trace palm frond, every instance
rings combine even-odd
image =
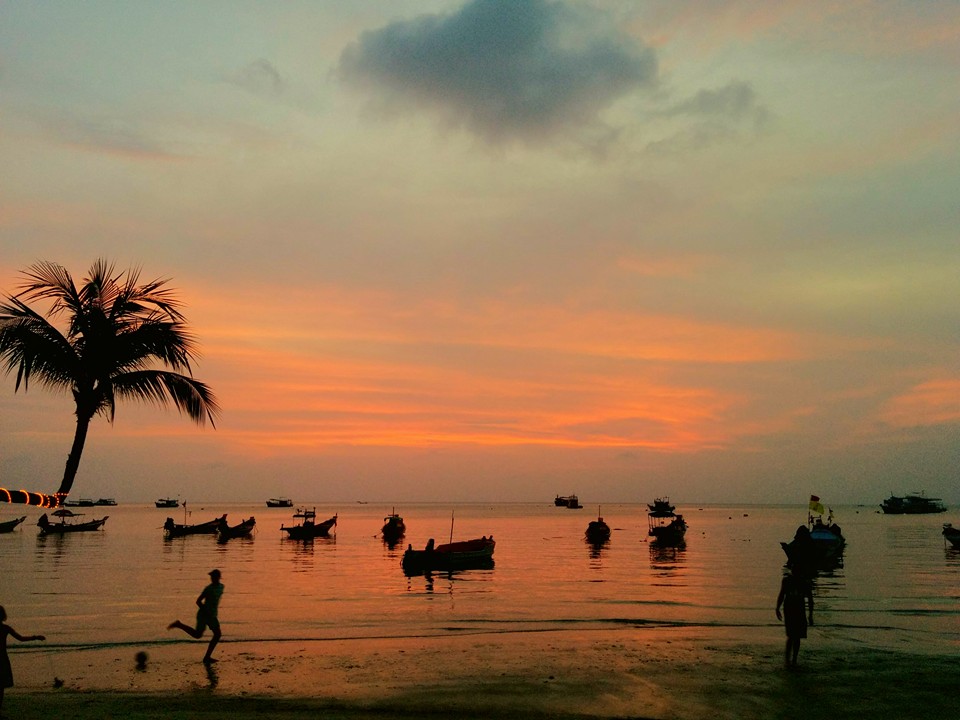
[[[116,397],[151,402],[162,406],[168,401],[172,401],[179,411],[187,415],[199,425],[204,425],[207,420],[215,427],[215,420],[222,412],[215,395],[206,384],[181,374],[162,370],[142,370],[122,374],[113,378],[113,392]]]
[[[6,303],[0,304],[0,362],[7,373],[17,369],[17,377],[15,389],[19,390],[21,383],[28,390],[30,378],[35,376],[41,384],[57,389],[71,389],[79,365],[77,355],[66,337],[45,318],[41,316],[16,297],[10,297]]]

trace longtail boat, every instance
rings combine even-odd
[[[0,523],[0,534],[9,533],[13,531],[16,527],[25,521],[26,516],[21,516],[21,517],[6,521]]]
[[[281,525],[281,530],[287,533],[289,539],[298,540],[309,540],[318,537],[328,537],[330,530],[337,525],[337,514],[321,523],[316,522],[316,510],[299,509],[294,515],[294,519],[300,519],[301,523],[290,526]]]
[[[648,535],[657,543],[668,546],[683,544],[687,525],[682,515],[674,514],[675,506],[671,504],[667,498],[656,498],[653,504],[648,504]]]
[[[787,557],[788,566],[799,572],[811,575],[822,569],[827,569],[842,565],[845,542],[840,526],[833,522],[833,509],[826,508],[829,514],[825,523],[822,517],[825,509],[817,496],[811,496],[806,525],[799,525],[792,541],[779,543]]]
[[[390,544],[396,544],[405,534],[405,524],[402,517],[396,513],[394,508],[392,512],[384,518],[384,524],[381,529],[381,534],[384,542]]]
[[[483,537],[476,539],[449,543],[435,546],[432,537],[428,542],[424,550],[414,550],[410,544],[401,559],[401,566],[406,574],[420,574],[431,571],[441,570],[485,569],[493,567],[493,556],[495,545],[493,537]]]
[[[598,509],[598,519],[590,522],[585,532],[586,540],[590,543],[596,545],[602,544],[608,541],[611,535],[611,531],[608,525],[604,521]]]
[[[950,542],[955,549],[960,549],[960,529],[954,528],[951,523],[945,523],[943,526],[942,533],[946,540]]]
[[[227,514],[224,514],[220,517],[203,523],[195,524],[181,524],[175,523],[173,519],[168,516],[163,527],[165,538],[173,538],[199,534],[216,534],[221,521],[226,521]]]
[[[62,535],[67,533],[93,531],[101,529],[109,516],[89,521],[75,521],[67,522],[67,518],[76,518],[81,516],[67,509],[63,508],[52,513],[59,518],[61,522],[51,523],[46,513],[40,516],[37,523],[41,536],[52,535]]]
[[[216,531],[219,541],[224,542],[230,539],[250,536],[256,524],[256,519],[252,516],[245,520],[234,526],[230,526],[226,520],[225,515],[219,519]]]

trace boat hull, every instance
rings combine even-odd
[[[226,514],[218,518],[202,523],[191,525],[181,524],[177,524],[172,521],[172,518],[168,518],[164,526],[164,533],[167,538],[175,538],[193,535],[199,535],[204,534],[211,535],[216,534],[221,522],[225,522]]]
[[[954,529],[950,523],[945,523],[942,533],[947,541],[956,549],[960,549],[960,529],[955,528]]]
[[[601,544],[608,541],[611,535],[611,531],[608,525],[601,520],[590,522],[585,532],[585,536],[588,542],[595,544]]]
[[[8,521],[0,522],[0,534],[10,533],[18,526],[26,520],[26,516],[21,516],[20,518],[16,518]]]
[[[493,555],[495,548],[495,541],[491,538],[483,538],[437,546],[431,549],[429,543],[427,549],[415,550],[410,547],[404,552],[401,565],[406,574],[422,574],[426,572],[474,569],[488,569],[493,567]]]
[[[337,524],[337,515],[327,520],[320,523],[306,521],[301,524],[288,527],[281,525],[281,530],[287,533],[288,539],[299,540],[310,540],[319,537],[328,537],[331,529]]]
[[[918,514],[933,514],[945,512],[946,507],[940,498],[931,498],[921,495],[909,495],[907,496],[892,496],[881,503],[881,508],[884,514],[900,515],[905,514],[911,515]]]
[[[42,524],[38,523],[41,536],[54,535],[61,535],[79,532],[85,532],[96,531],[103,527],[109,516],[91,521],[79,523],[48,523]]]
[[[234,526],[229,526],[224,518],[219,523],[216,532],[219,541],[224,542],[231,539],[237,538],[250,537],[256,525],[255,517],[251,517]]]

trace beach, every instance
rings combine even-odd
[[[283,717],[368,718],[454,717],[459,718],[792,718],[944,718],[953,713],[960,662],[954,648],[945,645],[942,653],[879,649],[867,641],[830,638],[831,631],[812,628],[801,650],[799,669],[784,669],[782,630],[773,623],[766,627],[683,628],[630,626],[535,632],[467,632],[460,636],[331,639],[320,641],[224,641],[217,652],[220,661],[208,669],[200,661],[205,643],[176,639],[142,646],[134,644],[94,648],[18,649],[12,655],[17,686],[7,692],[4,717],[23,720],[129,718]],[[142,649],[150,655],[145,670],[137,670],[134,656]],[[54,677],[64,682],[54,689]]]

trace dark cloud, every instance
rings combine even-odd
[[[247,91],[260,96],[275,97],[280,95],[284,89],[284,82],[280,73],[270,61],[260,58],[249,64],[233,75],[227,78],[227,81],[242,88]]]
[[[673,116],[682,115],[720,120],[752,123],[758,131],[769,119],[769,114],[766,108],[759,103],[756,93],[750,84],[740,81],[733,81],[720,89],[704,89],[699,91],[695,95],[672,106],[664,114]]]
[[[597,125],[600,111],[633,89],[653,83],[657,72],[656,56],[650,49],[615,28],[610,18],[584,4],[528,0],[472,0],[454,14],[422,16],[366,32],[342,52],[338,73],[346,83],[368,90],[384,110],[430,109],[452,125],[464,127],[491,141],[515,138],[531,140]]]

